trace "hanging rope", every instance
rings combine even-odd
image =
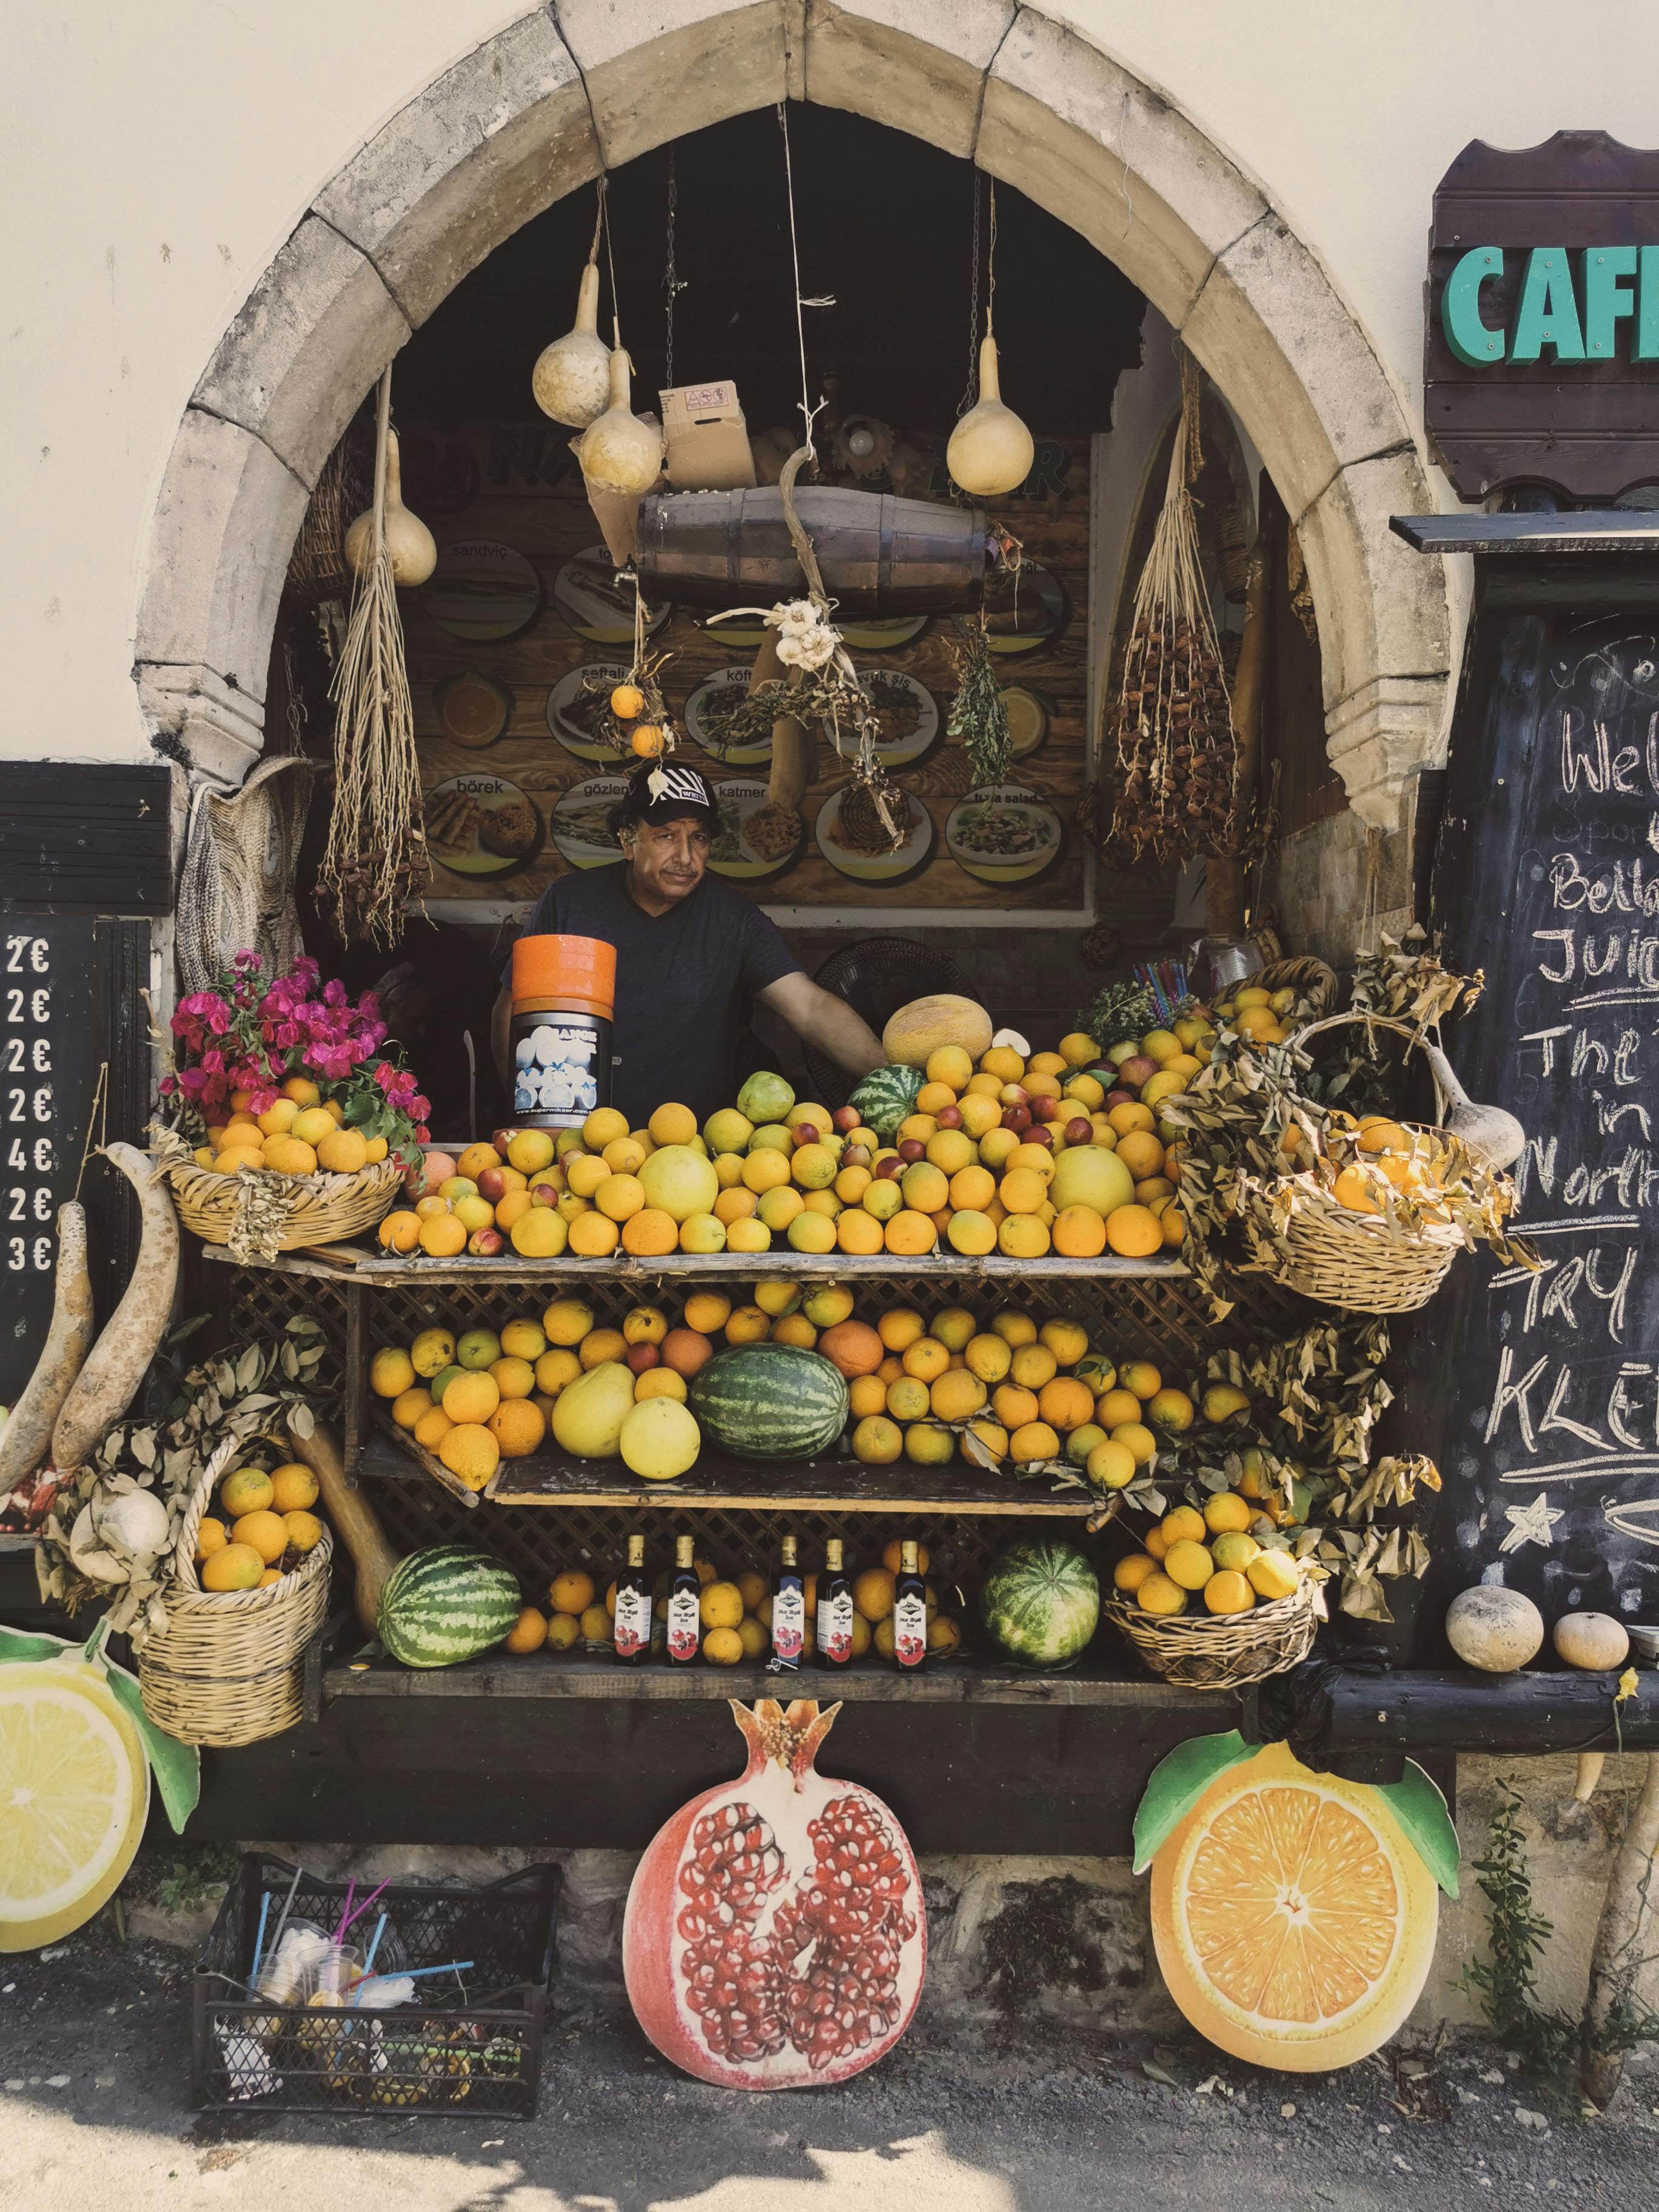
[[[599,180],[599,226],[603,231],[611,293],[613,328],[613,346],[621,348],[618,293],[616,276],[612,236],[608,208],[608,175],[602,174]]]
[[[969,323],[967,373],[963,392],[956,413],[958,419],[972,407],[977,398],[979,333],[978,326],[981,250],[980,174],[976,168],[970,168],[973,205],[970,280],[970,305]]]
[[[668,161],[665,267],[663,282],[665,298],[665,386],[671,389],[674,386],[674,337],[675,304],[678,293],[688,288],[685,283],[677,278],[676,243],[678,197],[675,148],[671,143]]]

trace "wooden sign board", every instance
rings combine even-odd
[[[1627,147],[1601,131],[1566,131],[1534,147],[1511,150],[1474,140],[1455,159],[1435,193],[1430,244],[1425,357],[1425,419],[1437,456],[1462,497],[1474,501],[1506,485],[1540,484],[1570,500],[1610,500],[1634,485],[1659,481],[1659,151]]]

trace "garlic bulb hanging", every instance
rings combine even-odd
[[[586,429],[576,451],[586,482],[594,489],[626,495],[642,495],[655,483],[661,470],[663,445],[660,431],[635,416],[631,410],[629,357],[619,344],[611,352],[609,368],[609,406]]]
[[[1020,418],[1000,400],[997,349],[988,330],[980,347],[980,386],[978,402],[957,423],[947,445],[947,468],[953,481],[972,497],[994,498],[1010,494],[1025,481],[1031,470],[1036,451],[1031,434]]]
[[[590,260],[582,271],[574,327],[544,349],[532,370],[532,391],[538,407],[552,419],[577,428],[586,428],[605,410],[610,394],[610,350],[596,331],[600,276],[596,260]]]
[[[425,524],[404,506],[402,501],[398,442],[396,432],[388,430],[386,452],[385,536],[394,584],[410,588],[425,583],[434,572],[437,556],[434,539]],[[349,526],[343,542],[346,559],[355,574],[364,575],[374,561],[374,517],[372,505]]]

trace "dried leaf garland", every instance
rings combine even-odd
[[[1004,781],[1012,761],[1012,738],[1006,702],[997,678],[982,611],[976,623],[957,623],[957,640],[948,641],[946,647],[958,681],[946,734],[963,743],[975,786],[994,785]]]

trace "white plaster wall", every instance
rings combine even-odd
[[[0,359],[0,593],[9,680],[0,756],[137,758],[149,750],[129,674],[145,531],[185,403],[227,324],[321,185],[402,105],[463,53],[531,9],[509,0],[286,0],[281,8],[232,9],[217,0],[76,0],[76,6],[9,9],[0,35],[0,173],[9,217],[0,257],[5,308]],[[1526,145],[1563,126],[1601,126],[1636,144],[1653,138],[1651,86],[1659,76],[1659,12],[1634,0],[1577,0],[1569,27],[1549,0],[1397,0],[1380,9],[1316,0],[1045,0],[1046,8],[1162,91],[1248,170],[1325,264],[1366,328],[1416,422],[1424,245],[1432,185],[1468,137]],[[617,0],[622,37],[674,10]]]

